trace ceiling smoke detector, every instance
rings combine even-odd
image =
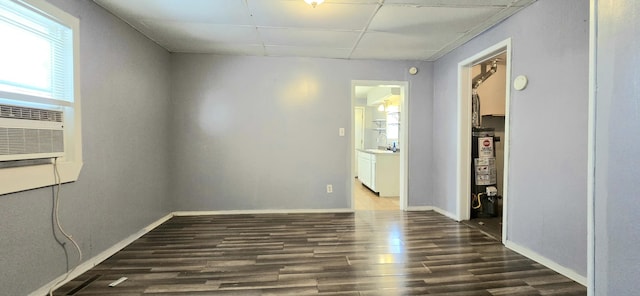
[[[324,2],[324,0],[304,0],[306,3],[310,5],[314,8],[318,5]]]

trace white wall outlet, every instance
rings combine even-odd
[[[339,128],[339,136],[345,136],[345,128]]]
[[[326,189],[327,193],[332,193],[333,191],[333,189],[332,184],[327,184]]]

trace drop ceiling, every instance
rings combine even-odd
[[[536,0],[388,0],[384,1],[368,0],[328,0],[314,8],[301,0],[93,0],[98,4],[126,22],[170,52],[227,54],[232,55],[316,57],[346,59],[411,60],[435,60]]]

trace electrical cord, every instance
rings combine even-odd
[[[77,251],[79,256],[77,265],[68,271],[63,279],[51,286],[49,292],[49,296],[53,296],[53,290],[60,284],[67,280],[72,271],[79,266],[82,261],[83,254],[77,242],[73,238],[73,237],[64,230],[59,220],[59,196],[61,185],[61,179],[57,164],[57,157],[56,157],[53,164],[54,172],[54,180],[55,184],[52,186],[57,186],[54,196],[54,217],[55,223],[58,229],[68,240],[72,242]]]

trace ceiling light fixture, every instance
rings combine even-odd
[[[314,8],[316,8],[316,6],[324,2],[324,0],[304,0],[306,3],[310,5]]]

